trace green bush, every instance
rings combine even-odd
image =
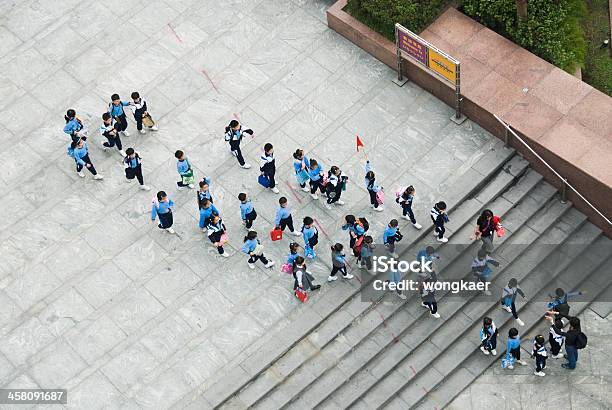
[[[418,33],[425,29],[429,24],[435,20],[444,7],[449,2],[446,0],[349,0],[347,4],[347,10],[351,15],[386,37],[392,40],[394,39],[394,29],[395,23],[399,23],[414,32]]]
[[[526,21],[518,20],[515,0],[463,0],[463,12],[503,35],[542,58],[567,71],[573,73],[578,66],[583,67],[586,53],[586,42],[580,26],[580,19],[586,14],[584,0],[528,0],[528,17]]]

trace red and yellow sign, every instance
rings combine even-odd
[[[439,53],[430,47],[428,51],[428,67],[449,81],[454,84],[456,80],[456,63]]]

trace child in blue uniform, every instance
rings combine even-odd
[[[131,106],[133,113],[137,125],[137,129],[141,134],[145,134],[145,130],[143,128],[143,118],[149,115],[146,101],[142,98],[138,92],[132,92],[131,94],[132,102]],[[159,129],[155,124],[147,128],[153,131],[157,131]]]
[[[158,217],[160,222],[158,225],[159,228],[164,230],[171,234],[175,233],[172,227],[173,223],[173,219],[172,208],[174,204],[172,200],[168,198],[167,194],[163,191],[159,191],[153,201],[152,206],[151,216],[151,220],[155,221]]]
[[[85,175],[82,171],[84,167],[91,172],[94,180],[102,180],[103,176],[98,174],[88,154],[88,145],[86,141],[86,137],[82,137],[77,141],[70,144],[68,151],[69,155],[74,158],[76,165],[76,169],[78,176],[84,179]]]
[[[149,191],[150,187],[144,184],[144,181],[142,173],[141,158],[137,152],[132,148],[126,148],[126,155],[123,161],[127,182],[137,177],[141,190]]]
[[[207,233],[207,227],[214,214],[215,215],[220,215],[218,209],[207,199],[202,200],[202,207],[199,211],[200,214],[198,227]]]
[[[343,279],[351,279],[355,276],[347,273],[345,261],[346,256],[343,252],[343,244],[337,243],[331,247],[332,269],[329,277],[328,278],[328,282],[334,281],[338,279],[336,275],[339,271],[342,275]]]
[[[369,194],[371,207],[376,211],[381,212],[383,211],[382,203],[379,203],[377,196],[378,192],[382,190],[382,188],[376,181],[375,173],[372,170],[371,162],[367,159],[365,167],[365,182],[366,188]]]
[[[505,368],[512,370],[514,367],[514,362],[522,365],[527,365],[527,362],[521,360],[520,356],[521,352],[521,342],[518,330],[515,328],[511,328],[508,333],[507,350],[505,360],[506,364]]]
[[[314,220],[310,217],[306,216],[303,220],[303,225],[301,230],[305,244],[305,256],[312,259],[316,257],[316,252],[315,254],[314,248],[318,242],[318,232],[314,225]]]
[[[224,250],[223,246],[224,244],[224,235],[226,231],[226,228],[221,219],[218,215],[213,215],[207,227],[207,235],[210,240],[217,249],[219,254],[227,259],[230,256]]]
[[[501,303],[503,309],[511,313],[517,322],[520,326],[524,326],[524,322],[519,318],[516,310],[515,301],[517,294],[524,298],[525,298],[524,292],[518,287],[518,283],[515,278],[511,278],[508,283],[506,287],[503,288],[503,293]]]
[[[402,208],[402,212],[403,218],[410,221],[416,229],[421,229],[422,225],[417,222],[414,215],[412,208],[414,197],[416,194],[416,189],[411,185],[400,191],[398,196],[396,198],[396,202],[400,204]]]
[[[484,317],[483,322],[483,327],[481,328],[480,335],[481,344],[480,348],[482,352],[486,355],[492,354],[493,356],[497,355],[496,349],[497,337],[498,332],[496,327],[493,321],[490,317]]]
[[[387,226],[384,231],[383,236],[383,242],[390,254],[393,258],[397,258],[399,255],[395,251],[395,242],[401,239],[401,234],[399,231],[398,222],[396,219],[392,219]]]
[[[276,169],[275,165],[274,150],[272,143],[265,143],[263,151],[260,157],[260,170],[262,174],[268,179],[269,183],[269,189],[276,194],[280,193],[277,187],[276,189],[275,175]]]
[[[299,174],[305,172],[306,172],[310,178],[309,167],[309,160],[302,149],[297,149],[293,155],[294,160],[293,163],[294,170],[296,177],[298,183],[302,191],[306,192],[310,191],[309,190],[306,185],[306,181],[301,180]]]
[[[536,365],[534,375],[541,377],[545,377],[545,373],[542,371],[546,368],[547,353],[545,345],[545,338],[541,335],[537,335],[534,339],[532,353],[532,357],[534,357],[536,361]]]
[[[199,209],[203,208],[202,207],[203,199],[208,199],[212,203],[214,202],[211,194],[210,187],[211,181],[209,177],[204,177],[199,183],[199,189],[197,193],[197,197]]]
[[[77,142],[80,138],[85,136],[85,132],[83,129],[83,125],[82,121],[78,118],[74,109],[68,109],[66,114],[64,117],[66,123],[64,127],[63,131],[70,136],[72,141]]]
[[[190,164],[188,159],[182,150],[177,150],[175,153],[175,157],[177,160],[177,170],[182,181],[178,181],[177,184],[178,188],[181,189],[186,186],[192,189],[194,188],[193,179],[193,171]]]
[[[128,124],[126,115],[123,107],[132,105],[128,102],[121,101],[119,94],[113,94],[111,97],[111,101],[108,107],[108,112],[115,120],[118,124],[117,127],[117,131],[122,133],[126,137],[130,136],[127,130]]]
[[[311,197],[315,200],[318,200],[317,189],[322,193],[320,194],[325,194],[324,175],[324,171],[319,163],[315,159],[311,158],[309,162],[308,172],[309,176],[310,192]]]
[[[225,139],[229,144],[231,153],[236,156],[240,166],[245,169],[251,168],[251,165],[245,162],[240,147],[241,142],[244,134],[246,133],[252,137],[254,133],[251,129],[244,127],[236,120],[231,120],[229,124],[225,129]]]
[[[430,216],[434,225],[434,233],[437,237],[438,242],[446,243],[449,240],[444,236],[445,230],[444,224],[449,221],[448,215],[446,213],[447,206],[444,201],[440,201],[435,204],[432,208],[430,212]]]
[[[246,193],[241,193],[237,196],[240,201],[240,209],[241,219],[246,229],[250,229],[253,225],[253,221],[257,218],[257,214],[251,201],[248,197]]]
[[[100,134],[107,139],[107,141],[103,141],[102,144],[103,149],[111,148],[116,146],[120,154],[124,157],[127,156],[125,152],[122,148],[122,143],[119,134],[118,128],[118,124],[112,117],[108,112],[102,114],[102,118],[103,122],[100,128]]]
[[[284,231],[285,227],[288,227],[291,233],[295,236],[301,236],[301,233],[295,230],[294,227],[290,208],[288,205],[288,201],[286,197],[281,197],[279,200],[279,207],[277,210],[275,218],[275,225],[276,229],[280,229]]]
[[[255,269],[255,263],[258,259],[263,263],[266,268],[271,268],[275,262],[267,260],[263,253],[263,245],[261,245],[257,237],[257,232],[253,231],[249,231],[244,238],[244,244],[241,250],[245,254],[249,255],[248,264],[250,269]]]

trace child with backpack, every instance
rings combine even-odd
[[[420,277],[426,277],[430,276],[436,280],[437,280],[437,276],[433,262],[434,262],[434,259],[438,259],[440,258],[433,247],[434,246],[428,246],[424,249],[421,249],[416,256],[416,260],[420,262],[421,268],[419,274]],[[425,266],[431,266],[431,272],[427,269],[425,269]]]
[[[303,219],[303,225],[301,230],[305,244],[305,256],[308,258],[314,259],[316,256],[314,249],[318,242],[318,231],[314,225],[314,220],[308,216]]]
[[[175,153],[175,157],[177,160],[177,170],[181,179],[181,180],[177,182],[178,189],[185,187],[192,189],[194,188],[194,174],[188,159],[182,150],[177,150]]]
[[[211,220],[214,215],[220,215],[218,210],[211,201],[205,198],[202,202],[202,207],[199,211],[199,220],[198,227],[204,232],[208,232],[207,227]]]
[[[221,219],[218,215],[213,215],[207,227],[207,235],[211,242],[217,249],[218,253],[223,257],[228,258],[229,254],[225,253],[223,246],[227,240],[226,228]]]
[[[484,249],[479,249],[477,256],[473,261],[471,267],[472,272],[477,278],[477,280],[486,283],[490,281],[491,276],[493,272],[489,265],[490,264],[496,267],[500,266],[499,262],[490,257]],[[488,295],[492,295],[488,288],[483,292]]]
[[[301,256],[297,256],[294,261],[293,265],[294,267],[293,269],[294,285],[293,287],[294,291],[307,289],[307,288],[313,291],[320,289],[321,285],[315,283],[315,279],[312,274],[308,271],[305,263],[305,259]]]
[[[506,355],[502,363],[502,367],[508,369],[512,370],[514,367],[514,362],[522,365],[527,365],[527,362],[521,360],[520,356],[521,352],[521,342],[517,328],[511,328],[509,331],[507,345],[506,344],[507,350]]]
[[[237,159],[241,168],[246,169],[250,169],[251,165],[245,162],[240,147],[241,142],[245,133],[253,137],[254,131],[248,128],[244,129],[238,121],[234,119],[230,121],[229,125],[225,129],[225,135],[224,137],[225,141],[229,143],[231,153],[236,156]]]
[[[317,191],[318,190],[323,194],[325,194],[325,187],[326,181],[324,176],[324,172],[321,166],[315,159],[311,158],[309,164],[308,170],[310,189],[310,195],[314,200],[318,200]]]
[[[349,245],[351,249],[354,249],[356,243],[365,233],[369,228],[369,224],[367,220],[363,217],[357,218],[354,215],[350,214],[345,216],[345,223],[341,227],[342,230],[349,230]]]
[[[480,335],[481,344],[480,349],[485,355],[490,355],[496,356],[497,354],[496,350],[497,336],[498,332],[496,327],[493,321],[490,317],[483,317],[483,327],[481,328]]]
[[[516,311],[515,300],[517,294],[524,298],[525,298],[524,292],[518,287],[518,283],[515,278],[511,278],[508,283],[503,289],[503,292],[501,302],[502,308],[508,312],[512,313],[513,317],[520,326],[524,326],[524,322],[519,318]],[[480,249],[483,251],[487,251],[484,249]]]
[[[85,174],[81,171],[85,168],[93,175],[93,180],[102,180],[103,176],[98,174],[88,154],[88,145],[86,141],[86,137],[81,137],[79,140],[71,142],[68,149],[68,155],[74,158],[76,166],[76,170],[79,177],[84,178]]]
[[[393,258],[397,258],[399,255],[395,251],[395,243],[403,238],[399,230],[398,222],[396,219],[392,219],[389,223],[385,229],[383,233],[383,243]]]
[[[68,109],[64,118],[66,123],[63,131],[70,136],[72,141],[76,142],[82,137],[86,137],[86,132],[83,130],[84,126],[81,120],[77,116],[75,109]]]
[[[582,295],[582,291],[568,292],[567,293],[561,288],[557,288],[555,291],[555,295],[548,295],[553,300],[547,304],[548,310],[546,313],[546,319],[552,323],[555,318],[564,318],[569,320],[570,316],[569,315],[570,307],[568,303],[569,299],[576,296]]]
[[[366,160],[365,171],[365,182],[366,188],[369,194],[371,207],[376,211],[381,212],[383,211],[382,192],[382,188],[376,181],[375,173],[372,170],[371,164],[369,160]]]
[[[117,123],[115,126],[118,132],[122,133],[125,137],[129,137],[129,133],[127,131],[128,124],[126,115],[123,107],[132,105],[128,102],[121,101],[119,94],[113,94],[111,97],[111,101],[108,107],[108,112]]]
[[[541,377],[545,377],[545,373],[542,371],[546,368],[547,353],[545,345],[545,338],[541,335],[537,335],[534,339],[532,353],[532,357],[534,357],[536,361],[536,365],[534,375]]]
[[[123,161],[125,172],[126,178],[128,182],[135,178],[138,180],[139,184],[141,190],[149,191],[150,187],[144,184],[144,181],[142,173],[141,158],[137,152],[132,148],[126,148],[126,155]]]
[[[396,192],[396,202],[399,203],[402,208],[402,212],[403,218],[410,221],[417,230],[423,229],[421,225],[416,221],[412,208],[413,201],[417,190],[411,185],[401,189]]]
[[[435,276],[430,275],[419,282],[419,292],[421,299],[421,306],[428,308],[432,317],[436,318],[440,318],[440,314],[438,313],[438,309],[437,302],[435,296],[435,288],[433,287],[436,281]]]
[[[199,184],[199,189],[197,193],[198,206],[201,210],[204,199],[208,199],[212,204],[214,202],[212,196],[210,189],[211,179],[207,177],[203,177]]]
[[[343,244],[337,243],[331,247],[332,270],[328,278],[328,282],[336,281],[338,279],[336,275],[339,271],[342,275],[343,279],[351,279],[355,276],[347,273],[346,268],[345,260],[346,256],[343,252]]]
[[[132,102],[130,108],[132,109],[135,121],[137,125],[137,129],[141,134],[145,134],[146,132],[143,127],[143,123],[146,123],[146,127],[153,131],[157,131],[158,129],[157,125],[153,121],[148,111],[147,105],[146,101],[142,98],[138,92],[132,92],[131,94]]]
[[[247,262],[250,269],[255,269],[255,263],[258,259],[263,263],[265,268],[270,268],[274,265],[274,261],[268,260],[263,253],[264,248],[261,244],[257,236],[257,232],[253,231],[249,231],[244,238],[244,244],[241,250],[246,254],[250,256]]]
[[[549,342],[552,358],[557,359],[564,357],[562,353],[560,352],[564,342],[566,333],[563,330],[564,327],[563,322],[560,318],[555,318],[553,323],[549,330]]]
[[[374,274],[376,273],[372,271],[373,264],[372,259],[374,252],[375,246],[372,236],[366,235],[363,240],[363,242],[360,251],[360,256],[359,261],[361,268],[364,268]]]
[[[328,180],[326,185],[325,185],[327,197],[326,206],[327,209],[331,209],[331,204],[344,205],[344,202],[340,199],[342,191],[346,190],[346,185],[348,177],[343,174],[339,167],[333,165],[328,172]]]
[[[294,171],[296,176],[296,179],[302,191],[309,192],[309,190],[305,183],[310,179],[309,168],[309,160],[302,149],[297,149],[293,154],[294,161],[293,162]]]
[[[108,112],[102,114],[103,123],[100,128],[100,134],[108,140],[106,141],[102,141],[102,146],[104,150],[111,148],[116,146],[120,154],[124,157],[127,156],[125,152],[122,148],[122,143],[120,138],[118,129],[118,125],[112,117]]]
[[[437,241],[444,243],[448,242],[448,239],[444,237],[445,229],[444,224],[449,221],[448,215],[446,214],[447,204],[443,201],[435,203],[433,207],[430,212],[430,216],[434,225],[434,233],[437,237]]]
[[[288,205],[288,201],[286,197],[281,197],[279,200],[279,206],[276,213],[275,218],[275,229],[279,229],[284,231],[285,227],[288,227],[290,232],[295,236],[301,236],[301,233],[295,230],[294,227],[290,208]]]
[[[174,204],[164,191],[159,191],[156,195],[152,202],[151,220],[155,221],[158,217],[160,222],[158,225],[159,228],[173,235],[175,232],[172,227],[173,223],[173,219],[172,208]]]
[[[253,225],[253,221],[257,218],[257,214],[252,203],[250,199],[246,193],[241,193],[237,196],[240,201],[240,209],[241,219],[246,229],[250,229]]]
[[[276,188],[275,175],[276,168],[275,167],[274,149],[272,143],[265,143],[263,151],[260,157],[260,169],[261,173],[268,181],[269,186],[268,187],[273,193],[278,194],[279,192],[278,188]]]

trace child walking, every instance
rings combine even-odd
[[[211,242],[216,247],[219,254],[224,257],[228,258],[230,254],[225,253],[223,246],[227,241],[226,228],[221,219],[218,215],[213,215],[207,228],[207,235]]]
[[[177,150],[175,153],[175,157],[177,160],[177,170],[181,179],[177,184],[178,188],[181,189],[184,187],[194,188],[194,183],[193,171],[187,157],[182,150]]]
[[[250,229],[252,227],[253,223],[257,217],[257,214],[252,203],[252,202],[246,193],[241,193],[237,196],[240,201],[240,207],[241,219],[246,229]]]
[[[380,212],[384,211],[383,210],[382,202],[379,197],[382,188],[376,181],[375,173],[372,170],[371,163],[367,159],[365,167],[365,182],[366,188],[369,194],[371,207],[376,211]]]
[[[517,328],[511,328],[508,333],[507,350],[505,358],[506,368],[512,370],[514,367],[514,362],[522,365],[527,365],[527,362],[521,360],[520,356],[521,352],[521,342]]]
[[[288,227],[290,232],[295,236],[301,236],[301,233],[295,230],[294,227],[290,208],[288,205],[288,201],[286,197],[281,197],[279,200],[279,207],[277,210],[275,218],[275,228],[284,231],[285,227]]]
[[[435,296],[435,290],[434,285],[436,281],[435,276],[431,275],[419,282],[419,291],[422,301],[420,305],[430,310],[430,315],[435,318],[440,318],[440,314],[438,312],[438,307],[437,302]]]
[[[492,211],[486,208],[477,219],[476,228],[474,234],[475,239],[482,241],[482,247],[488,254],[492,253],[494,249],[493,245],[493,241],[494,233],[496,230],[496,224],[494,221],[494,215]]]
[[[448,239],[444,237],[445,229],[444,224],[449,221],[448,215],[446,213],[447,206],[444,201],[440,201],[435,204],[431,210],[430,214],[432,221],[434,225],[434,233],[437,237],[438,242],[447,243]]]
[[[112,117],[108,112],[102,114],[103,123],[100,128],[100,134],[107,139],[107,141],[103,141],[102,144],[103,149],[111,148],[116,146],[120,154],[124,157],[126,156],[126,152],[122,148],[122,144],[119,133],[118,128],[118,124]]]
[[[307,288],[312,291],[320,289],[321,285],[315,284],[315,279],[311,273],[307,270],[304,257],[297,256],[294,261],[293,265],[294,267],[293,272],[294,282],[294,286],[293,288],[295,292],[299,289],[303,290]]]
[[[172,208],[174,204],[164,191],[159,191],[154,198],[152,202],[151,220],[155,221],[158,217],[160,222],[157,226],[162,229],[171,234],[174,234],[175,232],[172,227],[173,223],[173,219]]]
[[[536,364],[534,375],[541,377],[545,377],[545,373],[542,371],[546,368],[547,352],[545,346],[545,338],[541,335],[537,335],[534,340],[533,344],[532,357],[535,357]]]
[[[123,107],[132,105],[128,102],[121,101],[119,94],[113,94],[111,97],[111,102],[109,103],[108,112],[113,118],[117,123],[116,127],[117,131],[122,133],[125,137],[129,137],[129,133],[127,131],[128,124],[125,112]]]
[[[276,189],[275,177],[275,173],[276,169],[275,167],[274,150],[272,143],[265,143],[263,151],[260,157],[260,170],[263,176],[267,178],[269,182],[269,189],[276,194],[280,193],[277,187]]]
[[[393,258],[397,258],[399,255],[395,251],[395,242],[401,240],[402,236],[399,230],[398,223],[397,219],[392,219],[387,226],[384,231],[383,236],[383,242],[390,254]]]
[[[243,129],[242,125],[235,119],[230,121],[229,125],[225,129],[225,139],[229,144],[231,153],[236,156],[240,166],[245,169],[251,168],[251,165],[245,162],[240,147],[241,141],[244,133],[251,135],[253,138],[253,130],[249,129]]]
[[[479,249],[477,256],[473,261],[471,266],[472,272],[477,278],[480,281],[485,283],[489,282],[493,271],[488,265],[490,264],[496,267],[500,266],[499,262],[490,257],[484,249]],[[489,292],[488,285],[484,293],[488,295],[492,295],[490,291]]]
[[[314,249],[318,242],[318,232],[314,224],[314,220],[310,217],[306,216],[303,220],[303,225],[301,230],[305,244],[305,256],[308,258],[314,259],[316,256]]]
[[[63,131],[70,136],[71,136],[71,140],[75,142],[79,140],[80,138],[85,136],[84,128],[82,121],[78,118],[75,109],[68,109],[64,118],[66,123],[64,127]]]
[[[263,263],[265,268],[270,268],[274,265],[273,261],[267,259],[263,253],[264,248],[257,237],[257,232],[253,231],[249,231],[244,238],[244,244],[241,250],[245,254],[249,255],[248,264],[250,269],[255,269],[255,263],[258,259]]]
[[[481,344],[480,348],[482,352],[486,355],[492,354],[493,356],[497,355],[496,349],[497,337],[498,332],[496,327],[493,321],[490,317],[484,317],[483,322],[483,327],[481,328],[480,335]]]
[[[336,275],[339,271],[342,275],[343,279],[351,279],[355,276],[347,273],[346,268],[345,260],[346,256],[343,252],[343,244],[337,243],[331,247],[332,270],[328,278],[328,282],[336,281],[338,279]]]
[[[299,244],[295,242],[293,242],[289,244],[289,253],[287,257],[287,263],[291,265],[293,267],[295,267],[295,262],[297,258],[302,256],[299,253]]]
[[[434,262],[434,259],[438,259],[440,258],[433,247],[434,246],[427,246],[426,248],[419,251],[416,256],[416,261],[420,262],[421,268],[419,274],[420,277],[426,277],[430,276],[437,280],[437,276],[433,262]],[[425,269],[426,266],[430,267],[430,269]]]
[[[301,189],[305,192],[310,191],[306,185],[306,181],[310,178],[309,165],[309,160],[302,149],[297,149],[293,155],[294,160],[293,165],[297,181]]]
[[[412,206],[413,202],[416,191],[414,187],[411,185],[407,187],[402,189],[396,193],[396,202],[399,203],[402,208],[402,212],[403,218],[410,221],[416,229],[420,230],[423,226],[417,222],[413,213]]]
[[[364,238],[362,246],[360,252],[360,257],[359,261],[361,267],[369,271],[373,274],[376,272],[372,272],[372,259],[375,247],[372,236],[366,235]]]
[[[316,160],[311,158],[309,164],[308,173],[310,180],[309,179],[310,189],[310,195],[314,200],[318,200],[317,189],[322,193],[320,194],[325,194],[325,189],[324,172],[320,164]]]
[[[142,173],[141,158],[137,152],[131,147],[125,150],[126,155],[123,162],[125,171],[126,178],[128,182],[135,178],[138,180],[140,189],[142,190],[149,191],[150,187],[144,184],[144,181]]]
[[[201,209],[204,199],[208,199],[212,203],[214,202],[211,194],[210,187],[211,179],[205,176],[199,183],[199,189],[197,193],[197,197],[199,209]]]
[[[143,120],[147,119],[150,125],[146,127],[153,131],[157,131],[158,129],[157,125],[154,123],[149,114],[146,101],[142,98],[138,92],[132,92],[131,95],[132,101],[131,108],[137,125],[137,129],[141,134],[145,134],[146,132],[143,128]]]
[[[501,301],[502,309],[503,309],[511,313],[516,321],[520,326],[524,326],[524,322],[519,318],[516,311],[515,300],[517,294],[524,298],[525,298],[524,292],[518,287],[518,283],[515,278],[511,278],[508,283],[503,289],[503,293]],[[487,251],[481,248],[481,252],[482,250]]]
[[[553,323],[549,330],[549,341],[552,358],[557,359],[565,357],[561,352],[561,348],[564,342],[566,333],[563,330],[564,326],[561,318],[555,318]]]
[[[78,176],[84,179],[85,175],[82,171],[85,167],[93,176],[93,180],[102,180],[103,176],[98,174],[88,154],[88,145],[86,141],[86,137],[82,137],[77,141],[72,141],[68,149],[68,154],[74,158],[76,165],[76,169]]]
[[[353,214],[349,214],[345,216],[345,224],[342,225],[341,230],[349,230],[349,245],[351,249],[355,249],[356,242],[362,237],[369,228],[369,222],[364,218],[356,218]]]
[[[199,211],[200,214],[198,226],[203,232],[207,232],[207,227],[212,219],[213,215],[220,215],[218,210],[211,201],[205,198],[202,202],[202,206]]]
[[[326,192],[327,196],[326,207],[327,209],[331,209],[331,204],[344,205],[344,202],[340,199],[342,191],[346,189],[346,184],[348,177],[343,174],[339,167],[333,165],[328,172],[328,181],[326,185]]]

